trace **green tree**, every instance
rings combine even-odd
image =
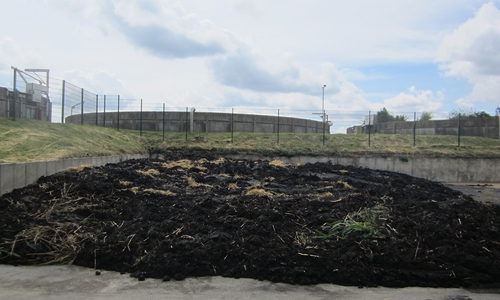
[[[377,113],[377,122],[381,123],[385,122],[389,122],[392,121],[393,116],[389,113],[387,109],[385,107],[378,112]]]
[[[490,117],[492,116],[484,111],[478,111],[474,109],[470,109],[468,110],[464,109],[460,109],[451,111],[450,114],[450,119],[457,119],[460,114],[461,119],[462,118],[485,118]]]
[[[433,114],[431,112],[425,111],[423,113],[422,111],[421,117],[420,115],[419,121],[428,121],[432,119],[433,118]]]
[[[385,107],[378,112],[377,113],[377,122],[381,123],[386,122],[392,122],[407,121],[407,116],[403,115],[395,115],[397,116],[392,115]]]
[[[395,116],[393,121],[399,122],[403,122],[408,120],[408,117],[404,115],[397,115]]]

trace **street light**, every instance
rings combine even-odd
[[[74,114],[73,113],[73,109],[77,107],[76,106],[80,105],[80,103],[78,103],[72,106],[71,107],[71,114],[70,115]]]
[[[322,110],[323,118],[322,116],[323,126],[323,147],[325,144],[325,124],[326,120],[325,116],[324,99],[324,92],[326,85],[323,85],[322,90]]]
[[[71,107],[71,116],[73,113],[73,109],[80,105],[82,103],[78,103],[72,106]]]
[[[326,86],[327,85],[323,85],[322,90],[323,90],[322,103],[322,108],[323,114],[325,110],[324,109],[324,90]],[[323,117],[324,119],[324,114]]]

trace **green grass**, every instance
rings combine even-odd
[[[323,146],[323,134],[302,134],[280,133],[279,137],[274,133],[198,133],[189,133],[186,140],[186,132],[166,132],[164,142],[161,132],[143,132],[141,137],[139,131],[119,130],[88,125],[59,124],[23,119],[14,121],[0,117],[0,163],[23,162],[89,156],[146,153],[169,153],[179,151],[198,151],[215,155],[234,154],[253,154],[271,156],[344,156],[348,157],[371,156],[394,156],[404,160],[416,156],[437,157],[441,156],[454,157],[500,158],[500,140],[475,137],[461,137],[460,148],[456,136],[417,136],[415,147],[412,135],[388,135],[374,134],[370,136],[370,144],[368,144],[368,134],[350,135],[339,134],[327,135]],[[204,142],[196,142],[196,136],[204,136]]]
[[[135,132],[119,131],[113,129],[91,126],[86,126],[67,124],[59,124],[23,119],[19,119],[15,121],[0,117],[0,163],[33,161],[90,156],[99,156],[119,154],[132,154],[145,152],[144,142]]]
[[[344,219],[335,221],[330,224],[324,225],[318,232],[319,235],[315,238],[323,238],[330,239],[335,238],[340,239],[344,239],[350,235],[356,233],[361,233],[366,237],[375,238],[379,232],[381,220],[387,216],[386,208],[380,205],[372,208],[363,208],[356,212],[347,215]]]

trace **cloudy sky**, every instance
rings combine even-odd
[[[500,104],[500,1],[462,0],[306,0],[185,0],[181,1],[157,0],[0,0],[3,14],[0,20],[0,86],[12,88],[12,66],[20,68],[49,68],[51,77],[63,79],[97,94],[119,94],[124,99],[142,99],[151,105],[165,103],[169,107],[226,108],[264,108],[294,111],[321,111],[324,84],[325,109],[331,113],[355,111],[377,111],[384,107],[397,114],[432,110],[436,115],[458,109],[483,110],[493,115]]]

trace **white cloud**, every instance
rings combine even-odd
[[[344,81],[339,84],[340,89],[339,93],[331,95],[328,89],[326,89],[325,94],[326,101],[325,108],[327,110],[362,111],[366,111],[370,110],[371,103],[368,102],[363,96],[362,92],[356,85],[348,81]]]
[[[186,14],[181,6],[175,1],[164,1],[154,0],[142,1],[117,0],[107,1],[91,2],[88,9],[81,1],[71,1],[67,2],[54,1],[54,3],[80,20],[78,30],[82,32],[90,32],[96,34],[96,27],[105,35],[121,34],[134,46],[145,50],[152,55],[166,59],[195,57],[200,56],[210,56],[226,52],[226,46],[231,47],[231,36],[208,20],[202,20],[197,14]]]
[[[220,0],[216,1],[192,0],[46,0],[32,4],[35,10],[21,10],[24,2],[10,1],[6,9],[15,12],[20,10],[29,21],[12,28],[14,40],[0,36],[0,73],[10,73],[10,65],[51,68],[51,74],[96,93],[117,94],[132,98],[142,98],[153,106],[165,103],[171,107],[268,107],[272,110],[321,110],[321,88],[325,83],[325,107],[327,111],[337,110],[366,112],[377,111],[385,105],[394,110],[420,110],[438,106],[445,97],[435,90],[446,90],[420,84],[416,74],[415,82],[403,83],[403,87],[414,85],[422,88],[393,95],[401,90],[387,83],[397,75],[381,72],[377,66],[405,61],[405,65],[431,61],[443,36],[470,15],[471,8],[484,0],[449,0],[435,1],[361,0],[352,2],[311,0],[305,1]],[[498,34],[488,26],[483,39],[476,39],[484,47],[476,48],[466,43],[475,33],[476,27],[465,31],[464,44],[457,50],[451,34],[449,48],[443,41],[442,63],[448,66],[449,75],[476,79],[472,95],[495,94],[496,63],[480,60],[496,56]],[[370,97],[355,85],[355,81],[385,80],[386,86],[378,90],[370,88]],[[19,18],[20,14],[0,21],[4,27]],[[495,23],[495,9],[492,14],[484,23]],[[380,103],[370,103],[367,98],[375,99]],[[492,6],[485,5],[481,10]]]
[[[232,8],[240,13],[251,16],[255,18],[257,18],[263,14],[265,13],[265,9],[263,7],[264,5],[262,1],[254,0],[229,0],[229,2]]]
[[[500,101],[499,97],[500,93],[500,76],[480,76],[483,78],[478,78],[477,82],[475,82],[473,87],[472,92],[464,97],[466,99],[471,103],[482,102],[486,102],[491,103],[495,105],[500,105]]]
[[[26,68],[34,68],[40,66],[41,59],[38,53],[32,50],[26,50],[20,47],[14,38],[6,37],[0,40],[0,73],[3,78],[12,78],[9,74],[13,74],[11,67],[16,67],[22,70]],[[0,82],[0,86],[12,88],[12,79],[4,82]]]
[[[76,0],[45,0],[44,2],[57,6],[67,11],[70,11],[76,14],[86,16],[84,17],[94,16],[100,13],[104,6],[106,6],[109,1],[95,0],[88,0],[84,1]]]
[[[7,67],[13,63],[12,59],[13,60],[20,60],[24,59],[19,54],[23,52],[21,50],[15,41],[11,38],[3,38],[0,42],[0,67],[3,69]]]
[[[212,107],[214,104],[214,100],[207,96],[203,94],[196,91],[190,90],[191,91],[186,91],[183,95],[183,100],[185,103],[192,104],[191,106],[206,107]]]
[[[338,71],[328,68],[324,68],[323,75],[319,77],[312,74],[306,69],[297,64],[286,56],[277,64],[261,64],[266,60],[249,51],[248,47],[242,45],[240,50],[231,55],[212,60],[211,65],[216,81],[223,85],[240,89],[266,93],[299,93],[309,95],[318,95],[322,85],[329,84],[330,93],[334,94],[338,92],[338,84],[336,78]]]
[[[435,93],[429,90],[418,90],[413,86],[408,89],[408,93],[401,93],[396,96],[392,97],[388,99],[384,100],[384,106],[391,112],[396,113],[404,112],[408,113],[415,112],[432,111],[436,111],[440,110],[444,101],[444,94],[440,92]]]
[[[144,2],[117,1],[113,11],[107,11],[106,15],[112,19],[120,32],[124,34],[131,43],[138,47],[143,48],[154,55],[163,58],[185,58],[199,56],[209,56],[219,54],[226,52],[225,48],[218,39],[224,38],[224,34],[220,34],[219,29],[211,22],[207,20],[202,20],[195,14],[180,16],[175,11],[160,4],[154,1]]]
[[[474,17],[468,20],[457,28],[453,33],[445,37],[440,48],[438,61],[447,76],[457,77],[466,79],[473,85],[473,89],[471,93],[456,101],[457,105],[469,107],[476,102],[485,102],[498,103],[498,96],[500,93],[500,12],[492,2],[483,5],[479,10]]]
[[[361,125],[368,113],[375,114],[384,107],[391,113],[395,115],[403,115],[407,116],[409,120],[413,120],[413,112],[419,113],[425,111],[437,112],[441,109],[445,98],[442,92],[435,93],[429,90],[419,90],[412,86],[405,92],[386,99],[381,103],[370,102],[365,99],[363,91],[352,83],[347,81],[343,81],[340,86],[340,93],[328,97],[328,104],[326,106],[327,113],[331,115],[331,119],[333,122],[332,131],[336,133],[345,133],[345,128],[355,125]]]
[[[367,74],[359,70],[355,69],[347,68],[345,68],[341,70],[342,75],[346,80],[359,81],[371,80],[378,79],[382,79],[387,77],[388,76],[380,73],[377,73]]]
[[[200,56],[209,56],[224,53],[225,51],[222,45],[215,41],[211,41],[206,43],[202,43],[180,34],[175,33],[169,29],[158,25],[138,26],[127,26],[123,25],[121,29],[128,39],[135,45],[146,50],[150,53],[161,58],[184,58]]]
[[[92,93],[102,95],[121,95],[127,98],[133,97],[133,93],[131,91],[127,91],[127,89],[123,82],[115,75],[102,70],[86,71],[74,70],[64,72],[63,77],[70,83],[78,86],[87,90]]]
[[[470,108],[470,109],[475,107],[474,103],[464,98],[460,98],[455,101],[455,103],[461,108]]]
[[[368,79],[369,77],[358,71],[345,70],[339,71],[332,63],[325,63],[322,67],[323,73],[329,83],[325,89],[325,110],[329,111],[338,111],[336,112],[344,111],[348,114],[355,112],[367,112],[371,110],[378,109],[378,104],[369,102],[365,97],[363,91],[352,82],[350,81],[353,77],[357,78]]]

